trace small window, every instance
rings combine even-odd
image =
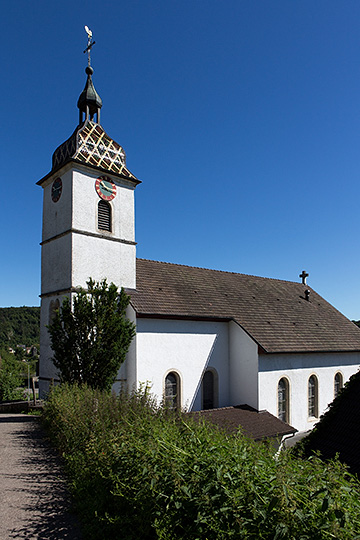
[[[99,229],[111,232],[112,229],[111,224],[111,207],[109,203],[103,200],[100,200],[98,204],[98,227]]]
[[[205,409],[213,409],[215,406],[215,379],[214,374],[211,370],[207,370],[204,374],[203,378],[202,387],[202,397],[203,401],[202,408]]]
[[[343,387],[343,378],[341,373],[339,372],[335,374],[334,381],[334,398],[336,398],[340,391]]]
[[[315,375],[311,375],[308,381],[308,416],[311,417],[318,417],[318,383],[317,379]]]
[[[170,372],[165,379],[165,405],[169,408],[174,410],[179,409],[180,405],[180,380],[178,374],[174,372]]]
[[[289,422],[289,384],[286,378],[281,378],[278,384],[278,418],[285,422]]]

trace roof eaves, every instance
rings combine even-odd
[[[130,302],[130,303],[134,309],[138,318],[160,319],[183,320],[206,321],[229,322],[231,319],[228,317],[210,316],[194,315],[174,314],[154,312],[137,311],[135,305]]]
[[[320,349],[283,349],[279,350],[279,349],[268,350],[262,349],[261,352],[259,347],[259,354],[273,355],[274,354],[280,355],[285,354],[310,354],[331,353],[335,353],[339,354],[348,353],[356,353],[360,352],[360,348],[356,349],[348,348],[350,349],[329,349],[325,350],[324,348]]]
[[[84,163],[83,161],[70,157],[60,164],[60,165],[53,169],[36,183],[37,185],[41,186],[47,179],[55,174],[59,171],[65,166],[70,163],[73,163],[87,167],[97,171],[104,172],[112,176],[128,181],[136,186],[142,182],[140,179],[130,178],[125,175],[114,172],[88,163]]]

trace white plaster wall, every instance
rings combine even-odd
[[[79,286],[86,287],[86,283],[90,277],[97,281],[106,278],[108,283],[113,282],[118,286],[130,288],[135,288],[136,264],[136,248],[134,245],[124,244],[106,239],[107,238],[89,236],[73,233],[72,238],[72,251],[73,255],[72,272],[72,283],[75,287]]]
[[[324,413],[334,397],[334,377],[337,372],[342,372],[344,384],[350,376],[358,370],[360,365],[360,353],[318,353],[314,354],[259,355],[259,409],[265,409],[276,416],[278,415],[277,390],[279,380],[283,377],[287,377],[289,384],[289,424],[302,432],[313,428],[319,418],[308,418],[308,379],[313,374],[317,376],[318,382],[318,402],[319,416]]]
[[[71,235],[67,234],[49,242],[43,245],[41,251],[41,294],[51,293],[52,292],[67,289],[71,287],[71,267],[72,261],[71,254],[72,246]]]
[[[234,405],[247,404],[257,409],[258,407],[258,346],[239,325],[232,321],[229,323],[230,363],[230,400],[229,405]]]
[[[201,381],[203,373],[207,368],[212,367],[217,371],[219,383],[219,407],[228,405],[229,385],[228,336],[228,324],[219,322],[186,321],[137,318],[136,350],[137,358],[137,383],[150,383],[151,391],[161,400],[163,396],[165,377],[170,371],[175,371],[179,374],[182,386],[181,397],[181,406],[189,410],[201,410]]]

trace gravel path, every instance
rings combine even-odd
[[[76,518],[69,512],[69,498],[64,481],[58,457],[46,440],[37,418],[22,414],[0,414],[0,540],[14,539],[45,540],[82,540]]]

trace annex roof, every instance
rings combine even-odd
[[[130,291],[132,304],[138,316],[172,318],[234,320],[257,343],[262,353],[360,351],[360,329],[338,311],[307,285],[280,280],[141,259],[137,259],[137,291]],[[310,290],[309,301],[306,297],[305,290]]]
[[[196,419],[200,419],[214,423],[229,433],[235,433],[240,429],[245,435],[258,441],[263,439],[280,437],[287,435],[295,434],[297,430],[288,424],[277,418],[265,410],[259,411],[247,405],[239,405],[239,406],[205,410],[188,413]]]

